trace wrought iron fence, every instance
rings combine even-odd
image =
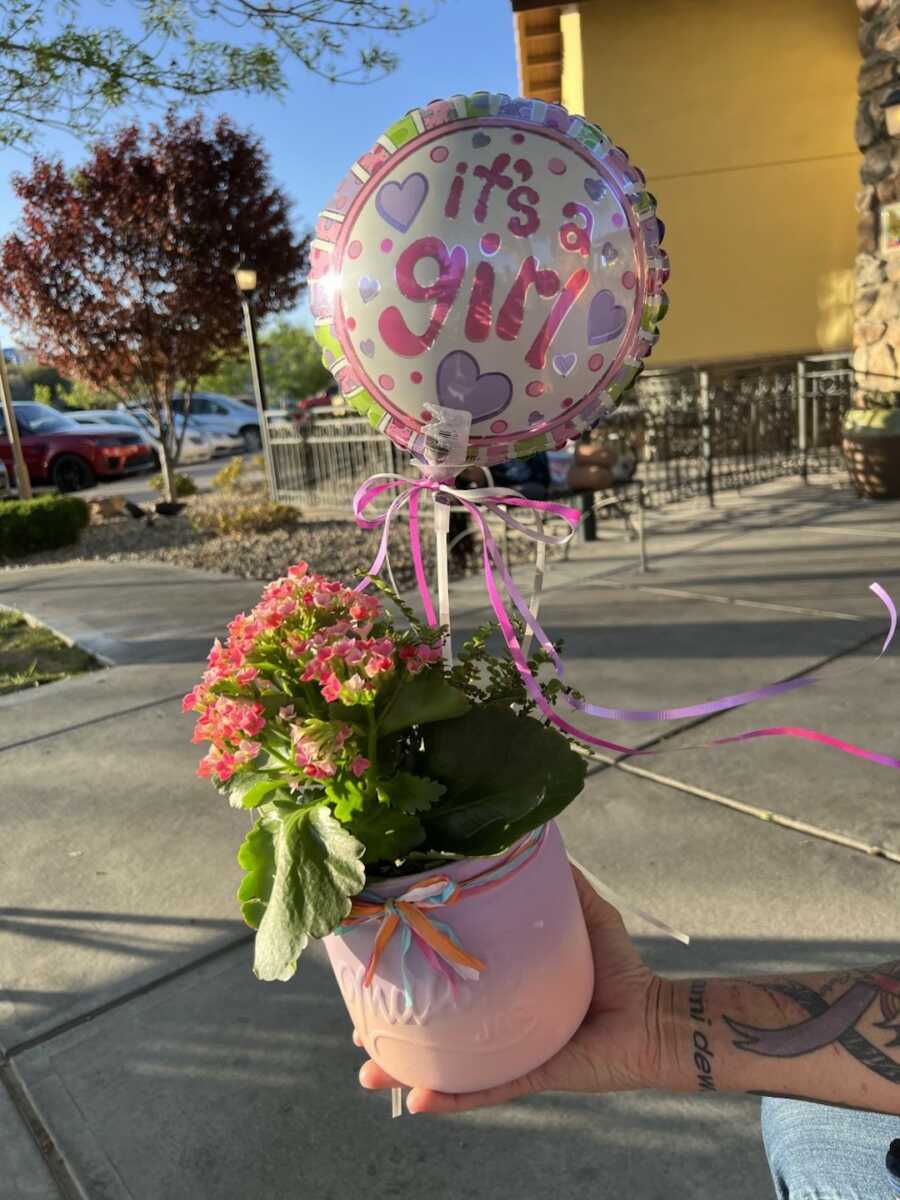
[[[847,355],[820,356],[724,368],[646,371],[611,419],[591,436],[614,443],[637,460],[636,476],[643,483],[646,503],[655,506],[694,496],[707,496],[712,502],[717,492],[744,487],[778,477],[844,470],[840,447],[842,416],[860,390]],[[407,457],[359,416],[315,416],[299,428],[272,422],[268,439],[276,499],[321,513],[347,514],[355,490],[369,474],[408,469]]]
[[[275,500],[326,515],[347,515],[354,492],[366,478],[376,473],[395,471],[403,466],[401,452],[385,437],[377,433],[365,419],[357,416],[320,416],[316,415],[297,429],[281,420],[269,422],[268,437]]]

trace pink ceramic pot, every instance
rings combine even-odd
[[[584,1019],[593,990],[593,964],[587,933],[567,857],[556,825],[551,822],[541,845],[521,870],[492,890],[433,911],[433,915],[453,929],[462,948],[487,965],[478,979],[454,978],[456,987],[430,966],[414,942],[406,955],[406,972],[412,986],[413,1007],[406,1009],[401,972],[400,930],[390,940],[369,988],[362,985],[379,922],[352,927],[344,934],[323,939],[350,1015],[368,1053],[384,1070],[404,1084],[457,1094],[509,1082],[543,1063],[565,1045]],[[441,872],[459,883],[496,866],[497,859],[484,858],[455,861]],[[419,881],[435,874],[408,876],[366,889],[385,898],[397,898]]]

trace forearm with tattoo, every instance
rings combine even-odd
[[[669,1060],[674,1063],[672,1085],[679,1090],[750,1092],[789,1096],[890,1113],[900,1113],[900,964],[899,960],[873,969],[780,978],[696,980],[672,985]]]

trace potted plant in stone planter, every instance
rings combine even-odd
[[[440,630],[423,627],[398,600],[402,620],[391,620],[381,600],[319,577],[300,564],[266,588],[256,609],[233,619],[225,645],[215,642],[204,677],[183,703],[198,716],[193,740],[212,744],[199,768],[238,809],[256,809],[256,819],[237,856],[246,873],[238,895],[244,919],[256,930],[254,970],[262,980],[288,980],[310,938],[323,938],[346,1004],[368,1053],[391,1075],[409,1085],[464,1092],[508,1081],[539,1065],[566,1044],[586,1014],[594,980],[587,936],[566,854],[553,819],[582,789],[586,766],[564,737],[535,718],[514,665],[487,652],[488,628],[470,638],[453,668],[442,661]],[[555,680],[543,686],[550,700],[561,685]]]
[[[842,447],[852,483],[859,494],[872,499],[900,499],[900,408],[880,406],[864,408],[852,408],[844,415]]]

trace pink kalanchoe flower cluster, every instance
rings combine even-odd
[[[413,675],[441,659],[441,646],[415,640],[408,634],[394,635],[385,621],[381,601],[310,572],[305,562],[289,568],[286,576],[267,585],[252,612],[238,614],[229,625],[227,642],[214,642],[202,680],[183,700],[184,710],[199,713],[193,740],[213,743],[197,773],[226,781],[238,768],[252,761],[265,748],[296,764],[297,779],[325,780],[343,768],[360,777],[370,764],[353,743],[353,729],[345,723],[318,719],[322,714],[296,695],[268,718],[261,700],[268,691],[295,690],[284,681],[293,677],[297,684],[315,684],[323,702],[351,707],[373,705],[380,690],[400,672]]]
[[[198,706],[201,712],[192,737],[193,742],[209,741],[213,746],[198,767],[198,774],[205,778],[215,775],[223,782],[230,778],[236,769],[252,761],[260,753],[261,745],[252,739],[263,731],[266,723],[262,704],[214,694],[202,685],[184,698],[183,706],[186,710]]]
[[[352,772],[358,776],[369,766],[368,760],[358,754],[349,758],[347,744],[353,736],[353,729],[344,722],[309,719],[291,726],[295,760],[306,776],[312,779],[323,780],[333,778],[339,767],[346,764]]]

